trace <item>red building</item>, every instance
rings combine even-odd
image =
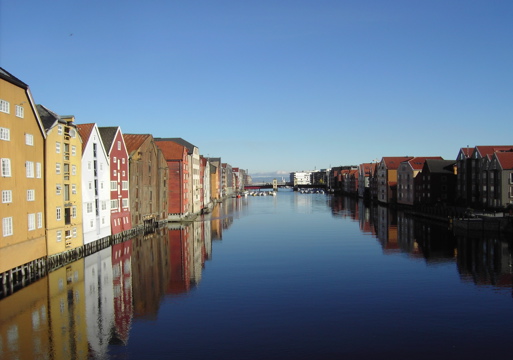
[[[162,152],[166,161],[168,168],[168,215],[168,221],[179,220],[190,213],[189,194],[189,176],[188,151],[186,147],[173,141],[155,139],[155,142]]]
[[[120,127],[100,127],[99,129],[104,146],[109,156],[110,168],[111,211],[111,230],[113,235],[132,229],[132,224],[131,220],[129,196],[129,168],[128,155],[124,139]]]

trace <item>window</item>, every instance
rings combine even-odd
[[[2,172],[2,176],[5,177],[11,177],[11,164],[10,159],[6,158],[2,158],[1,160]]]
[[[94,228],[94,221],[92,220],[90,220],[90,228]]]
[[[71,169],[72,175],[76,175],[76,165],[72,165],[72,171]]]
[[[89,180],[88,185],[89,190],[92,190],[92,181],[90,181]]]
[[[10,129],[6,128],[0,127],[0,140],[9,141],[10,141]]]
[[[56,184],[56,195],[61,195],[61,192],[62,188],[61,184]]]
[[[36,178],[41,178],[41,163],[37,162],[36,165]]]
[[[122,181],[122,190],[128,190],[128,181]]]
[[[72,231],[73,237],[76,238],[77,236],[77,228],[73,228]]]
[[[2,190],[2,203],[12,203],[12,190]]]
[[[76,146],[73,146],[72,144],[71,149],[71,154],[72,156],[76,156]]]
[[[76,218],[77,214],[77,210],[76,206],[73,206],[72,209],[72,217],[75,218]]]
[[[17,105],[16,106],[16,116],[22,118],[26,117],[25,116],[25,109],[23,109],[23,106]]]
[[[117,183],[116,181],[112,181],[110,182],[111,186],[110,187],[111,191],[116,191],[117,189]]]
[[[128,199],[122,199],[122,207],[124,207],[124,208],[128,207]]]
[[[113,157],[113,162],[114,164],[117,163],[117,157]]]
[[[9,236],[13,235],[13,218],[11,217],[6,217],[8,218],[3,218],[2,225],[3,236]]]
[[[61,144],[60,142],[56,142],[55,146],[56,152],[56,153],[60,153],[61,151]]]
[[[117,171],[115,170],[113,170],[113,176],[117,176]]]
[[[27,190],[27,201],[35,201],[35,190],[31,189],[32,190]]]
[[[125,171],[123,169],[122,174],[122,176],[125,177]]]
[[[64,184],[64,200],[66,201],[70,201],[70,185],[68,184]]]
[[[117,149],[120,150],[121,150],[121,141],[118,141],[117,144]]]
[[[25,141],[26,145],[33,146],[34,146],[34,136],[31,134],[25,134]]]
[[[56,210],[56,220],[59,221],[62,219],[62,214],[61,207],[57,207]]]
[[[25,165],[26,169],[26,177],[29,178],[34,178],[34,162],[28,161],[27,160]]]
[[[56,163],[56,174],[60,174],[61,172],[61,165],[60,163]]]
[[[60,230],[59,229],[56,233],[56,241],[59,242],[62,240],[62,231]]]
[[[92,168],[92,164],[90,160],[88,163],[88,170],[91,170]]]
[[[9,102],[0,99],[0,112],[3,112],[9,114],[10,110],[10,106]]]
[[[111,200],[111,209],[118,209],[118,201],[116,198],[115,200]]]
[[[72,189],[71,187],[72,191],[72,194],[76,194],[77,193],[76,188],[76,184],[72,184]]]
[[[102,201],[102,210],[106,210],[107,208],[107,201]]]
[[[71,236],[71,230],[66,230],[65,233],[65,237],[66,239],[71,238],[72,234]]]
[[[92,202],[88,202],[87,205],[87,210],[86,208],[87,213],[92,213],[93,211],[93,204]]]
[[[37,228],[42,228],[43,224],[42,212],[38,212],[37,215]]]
[[[28,214],[28,231],[31,231],[36,229],[35,214]]]
[[[122,158],[122,164],[125,164],[125,158]]]
[[[62,135],[63,133],[63,127],[62,125],[58,125],[57,130],[58,128],[58,135]]]

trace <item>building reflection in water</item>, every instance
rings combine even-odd
[[[455,262],[462,280],[472,282],[477,285],[484,285],[493,286],[499,289],[512,289],[513,279],[511,248],[510,242],[496,234],[475,232],[462,234],[453,232],[446,223],[416,218],[403,211],[375,204],[365,204],[362,200],[350,197],[332,196],[330,202],[333,216],[348,218],[359,222],[360,229],[363,233],[371,235],[377,239],[381,246],[385,255],[401,253],[413,258],[423,259],[427,265],[432,265]]]
[[[113,245],[111,249],[113,293],[114,315],[114,327],[111,336],[110,343],[126,345],[128,342],[130,329],[133,316],[132,275],[132,239],[118,244]]]

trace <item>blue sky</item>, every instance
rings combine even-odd
[[[308,170],[368,162],[386,156],[442,156],[447,159],[455,158],[460,148],[465,146],[513,144],[513,2],[508,0],[352,1],[295,0],[201,1],[23,0],[0,0],[0,66],[29,84],[35,100],[58,113],[75,115],[77,123],[95,122],[102,126],[120,125],[124,133],[150,133],[157,137],[181,137],[198,146],[203,156],[220,157],[233,166],[249,169],[250,174]]]

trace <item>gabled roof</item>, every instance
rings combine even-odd
[[[460,153],[462,153],[466,158],[470,158],[474,149],[475,148],[468,147],[464,147],[466,148],[460,148]]]
[[[4,69],[0,67],[0,78],[5,80],[13,84],[26,90],[28,89],[28,85],[8,72]]]
[[[424,163],[427,159],[430,159],[443,160],[443,158],[439,156],[433,156],[431,157],[415,157],[409,160],[407,160],[408,163],[413,170],[422,170]]]
[[[362,174],[367,176],[371,174],[372,168],[372,164],[370,163],[363,163],[358,166],[358,167],[360,171]]]
[[[99,127],[98,129],[99,131],[107,154],[110,154],[111,147],[114,140],[118,131],[119,127]]]
[[[153,135],[147,134],[123,134],[123,136],[129,157],[134,152],[139,149],[146,140],[152,136]]]
[[[91,123],[87,124],[78,124],[76,125],[78,132],[83,140],[82,145],[82,152],[84,152],[85,148],[87,145],[88,141],[93,129],[94,129],[95,123]]]
[[[399,157],[383,157],[380,163],[384,163],[385,167],[389,170],[395,170],[399,167],[400,163],[406,160],[412,159],[414,157],[408,156],[403,156]]]
[[[429,170],[430,173],[447,173],[454,174],[454,171],[453,166],[456,164],[456,160],[449,160],[431,159],[426,159],[425,164],[425,165]]]
[[[191,155],[193,154],[194,150],[194,148],[198,148],[196,146],[192,144],[181,138],[155,138],[155,141],[172,141],[177,143],[183,146],[188,150],[188,154]]]
[[[48,131],[58,122],[65,124],[66,122],[62,120],[60,116],[47,108],[44,106],[39,104],[35,106],[38,113],[45,131]]]
[[[498,152],[493,155],[497,158],[497,159],[500,165],[503,170],[513,170],[513,152]]]
[[[187,151],[186,147],[173,141],[161,140],[154,139],[156,140],[156,144],[161,150],[163,154],[166,161],[177,160],[183,160],[183,153]]]
[[[494,145],[490,146],[476,146],[473,151],[478,153],[480,157],[484,157],[487,155],[492,155],[493,153],[500,152],[508,151],[513,152],[513,145]]]

